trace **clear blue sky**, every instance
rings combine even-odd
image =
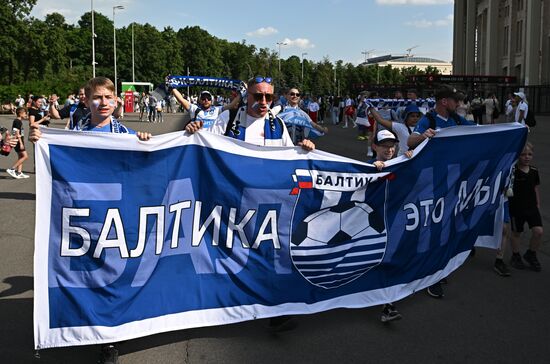
[[[307,52],[306,58],[318,61],[327,55],[331,62],[341,59],[356,64],[364,60],[365,56],[362,52],[371,51],[370,56],[389,54],[405,54],[407,48],[417,46],[411,53],[417,56],[431,57],[447,61],[452,61],[453,0],[279,0],[271,2],[246,0],[223,1],[215,0],[192,1],[175,0],[94,0],[94,10],[112,18],[112,6],[123,5],[125,10],[116,10],[116,28],[126,26],[132,22],[153,24],[161,31],[166,25],[177,29],[197,25],[217,37],[233,41],[243,40],[260,48],[278,49],[277,42],[285,42],[289,45],[280,47],[282,59]],[[91,0],[39,0],[31,15],[43,20],[47,13],[56,12],[64,15],[68,23],[75,23],[83,13],[91,10]]]

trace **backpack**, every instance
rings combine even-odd
[[[536,121],[533,112],[528,112],[527,116],[525,119],[525,124],[530,127],[532,127],[536,126]]]

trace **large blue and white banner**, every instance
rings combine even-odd
[[[492,126],[464,126],[441,130],[436,137],[418,147],[412,159],[398,158],[388,162],[383,172],[361,162],[318,151],[308,153],[298,148],[258,147],[202,131],[191,136],[181,132],[157,136],[143,143],[134,136],[47,129],[36,146],[37,188],[34,327],[35,347],[42,348],[112,342],[173,330],[238,322],[287,314],[308,314],[340,307],[358,308],[399,300],[443,278],[462,264],[475,243],[496,247],[502,234],[501,197],[511,167],[526,139],[526,128],[514,123]]]

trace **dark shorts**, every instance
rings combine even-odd
[[[368,127],[367,127],[364,125],[357,124],[358,131],[363,132],[364,132],[368,131]]]
[[[509,202],[505,200],[503,208],[504,209],[503,222],[506,223],[510,223],[511,221],[509,210]]]
[[[17,143],[15,147],[14,146],[14,150],[18,153],[22,152],[26,150],[24,144],[23,137],[21,140],[21,143]]]
[[[542,227],[542,219],[540,213],[538,209],[531,211],[527,211],[527,212],[514,215],[511,215],[511,227],[512,231],[520,233],[524,231],[524,226],[526,222],[531,230],[534,227],[538,226]]]

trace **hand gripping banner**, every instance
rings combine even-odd
[[[319,151],[307,153],[298,148],[258,147],[206,132],[190,135],[180,132],[157,136],[143,143],[134,136],[46,129],[36,146],[37,198],[35,245],[35,272],[34,335],[36,348],[114,342],[167,331],[237,322],[288,314],[308,314],[340,307],[357,308],[397,301],[440,280],[461,265],[475,243],[496,247],[502,232],[502,198],[511,166],[526,140],[526,128],[514,123],[489,126],[463,126],[441,130],[436,137],[420,145],[411,160],[402,157],[389,161],[382,172],[370,165]]]

